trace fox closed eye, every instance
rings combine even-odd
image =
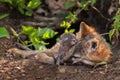
[[[92,46],[91,44],[91,48],[96,48],[97,46],[97,42],[93,42],[95,41],[91,42]]]

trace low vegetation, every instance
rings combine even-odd
[[[21,43],[27,46],[32,46],[36,49],[38,50],[42,50],[46,49],[46,45],[50,44],[45,40],[52,38],[57,34],[60,32],[57,32],[49,28],[39,28],[37,29],[32,26],[26,26],[22,25],[21,28],[22,26],[22,31],[19,33],[17,33],[17,32],[13,30],[13,33],[15,37],[17,35],[18,39],[19,39]],[[71,33],[75,32],[75,28],[71,29],[71,25],[77,22],[78,20],[78,14],[83,10],[89,10],[89,7],[91,7],[95,9],[96,9],[94,5],[95,5],[97,1],[95,0],[81,0],[73,2],[69,1],[71,0],[66,0],[66,1],[64,5],[64,6],[68,11],[68,13],[62,15],[63,19],[63,20],[60,25],[61,28],[64,28],[64,32],[71,32]],[[6,4],[11,7],[14,8],[16,8],[19,12],[25,16],[32,16],[34,13],[34,9],[37,9],[40,5],[41,7],[42,1],[40,0],[26,0],[28,1],[24,0],[0,0],[1,5],[2,4]],[[118,40],[120,28],[120,7],[113,18],[112,29],[108,32],[110,41],[112,41],[113,38],[116,38]],[[0,29],[1,33],[0,31],[0,38],[5,37],[9,38],[9,34],[5,27],[3,25]],[[21,41],[21,40],[18,35],[17,34],[24,34],[28,37],[28,40],[25,41]],[[3,19],[9,16],[9,15],[7,12],[6,14],[0,15],[0,19]],[[72,8],[76,7],[78,8],[74,9]],[[98,12],[100,13],[99,10]]]

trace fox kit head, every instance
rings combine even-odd
[[[60,47],[56,55],[54,55],[54,57],[56,61],[55,60],[56,64],[60,65],[58,64],[63,64],[64,63],[63,59],[66,55],[69,56],[69,55],[72,56],[68,53],[67,53],[77,42],[76,36],[74,34],[70,33],[63,33],[60,37],[59,41],[60,45]],[[69,59],[67,58],[66,58],[64,59]]]
[[[110,60],[112,52],[111,51],[107,43],[100,34],[96,32],[96,30],[92,27],[83,22],[81,22],[80,27],[80,31],[76,34],[76,38],[80,40],[79,41],[75,46],[74,55],[72,59],[74,63],[81,62],[86,63],[84,64],[95,65],[97,63],[104,61],[108,62]]]
[[[61,35],[59,41],[59,42],[61,45],[61,46],[65,48],[66,47],[69,49],[70,48],[76,44],[77,42],[76,36],[74,34],[70,33],[65,33]]]

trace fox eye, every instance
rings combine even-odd
[[[97,42],[93,42],[91,43],[92,45],[91,46],[92,48],[96,48],[97,46]]]

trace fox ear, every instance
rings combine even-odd
[[[88,25],[84,22],[81,22],[80,25],[80,29],[78,33],[76,34],[76,38],[79,39],[86,37],[88,35],[92,34],[93,35],[97,34],[97,33],[94,28]]]

